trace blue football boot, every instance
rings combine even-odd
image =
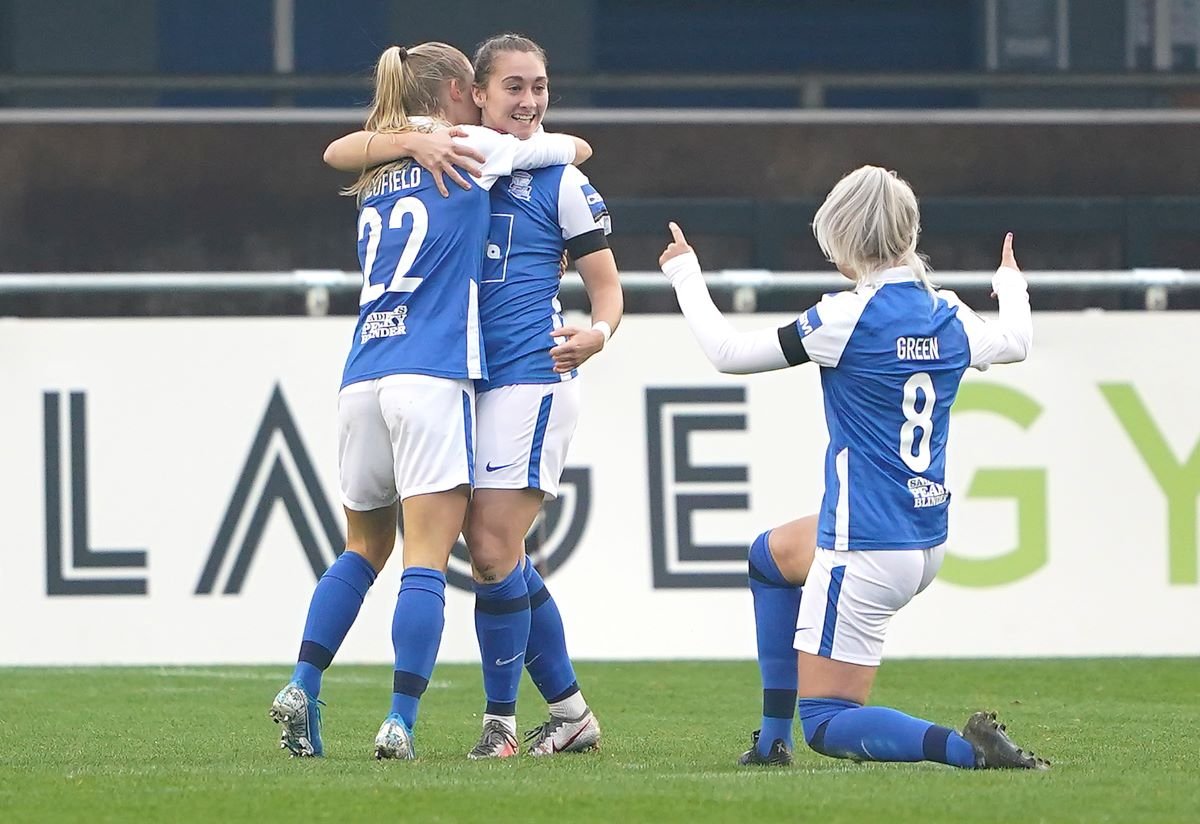
[[[416,757],[413,741],[413,733],[398,713],[391,713],[387,717],[378,731],[374,744],[374,751],[376,759],[389,759],[412,760]]]
[[[276,696],[269,712],[271,718],[282,727],[280,747],[289,751],[293,757],[319,757],[323,755],[320,706],[322,702],[308,694],[300,683],[293,681],[284,687]]]

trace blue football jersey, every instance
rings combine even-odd
[[[825,461],[825,491],[819,516],[818,546],[838,550],[925,549],[946,542],[949,493],[945,486],[945,455],[951,407],[967,367],[987,368],[987,351],[970,339],[984,323],[948,291],[933,295],[904,268],[884,271],[875,281],[848,292],[828,295],[798,318],[796,326],[807,356],[820,365],[829,440]]]
[[[518,172],[498,181],[492,188],[490,226],[480,294],[480,315],[489,373],[488,380],[479,385],[480,391],[504,385],[556,383],[576,376],[576,372],[557,374],[548,351],[555,345],[552,331],[564,325],[558,296],[561,258],[565,248],[577,258],[607,246],[606,235],[612,230],[604,200],[575,166],[555,166]]]
[[[419,374],[456,379],[488,377],[479,318],[479,288],[489,224],[489,190],[496,180],[520,165],[560,164],[574,158],[574,144],[562,135],[540,135],[526,141],[479,127],[465,127],[469,135],[459,140],[481,151],[488,159],[470,191],[451,185],[448,199],[438,193],[432,175],[414,163],[395,164],[379,176],[362,198],[358,223],[358,256],[364,275],[359,317],[344,371],[341,386],[393,374]]]

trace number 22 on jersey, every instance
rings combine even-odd
[[[378,298],[385,292],[414,292],[422,281],[422,277],[409,277],[408,274],[419,252],[428,230],[429,220],[426,206],[417,197],[403,197],[393,205],[388,222],[389,244],[393,242],[392,235],[405,230],[406,217],[411,215],[411,224],[395,269],[387,278],[376,278],[375,263],[384,234],[383,218],[375,207],[367,206],[362,209],[358,224],[358,239],[367,238],[367,245],[363,261],[364,284],[360,295],[360,306],[365,305]],[[396,236],[393,241],[398,242],[403,238]]]

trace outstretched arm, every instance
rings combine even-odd
[[[747,374],[781,369],[804,361],[786,356],[781,341],[781,330],[773,328],[744,332],[735,331],[712,301],[702,274],[698,259],[677,224],[670,222],[669,227],[674,238],[659,259],[660,266],[674,288],[681,309],[693,334],[711,363],[722,373]]]

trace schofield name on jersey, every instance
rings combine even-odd
[[[896,339],[896,355],[899,360],[907,360],[930,361],[940,359],[938,337],[901,337]]]
[[[363,194],[363,201],[380,195],[418,187],[421,183],[422,167],[410,162],[400,167],[384,173],[371,183],[371,187]]]

